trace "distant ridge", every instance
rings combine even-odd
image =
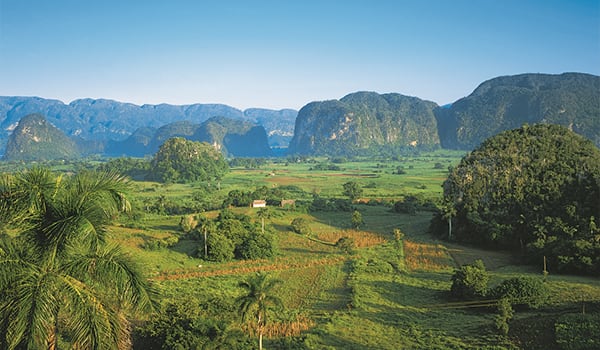
[[[270,148],[277,148],[276,154],[282,155],[289,145],[289,153],[311,155],[368,155],[440,148],[471,150],[484,140],[503,131],[517,128],[525,124],[545,123],[562,125],[600,145],[600,76],[581,73],[557,74],[524,74],[494,78],[482,83],[468,96],[450,104],[439,106],[433,102],[395,93],[355,92],[337,100],[310,102],[298,112],[290,109],[272,110],[253,108],[242,111],[223,104],[195,104],[179,106],[166,104],[140,106],[103,99],[83,99],[74,101],[67,105],[60,101],[33,97],[0,97],[0,155],[4,150],[9,137],[17,127],[20,119],[31,114],[44,115],[48,123],[60,130],[77,144],[80,155],[93,154],[143,156],[158,148],[167,135],[200,139],[199,125],[209,120],[219,123],[204,127],[203,136],[233,156],[268,155],[273,153],[263,148],[263,134],[260,130],[248,131],[256,126],[262,126]],[[246,128],[244,133],[217,131],[227,124],[227,129]],[[244,126],[246,122],[253,124],[251,128]],[[247,137],[240,145],[240,137]]]
[[[484,82],[468,96],[457,101],[448,108],[437,108],[436,113],[442,147],[447,148],[471,150],[477,146],[484,140],[503,131],[517,128],[525,124],[545,123],[561,125],[593,141],[596,145],[600,147],[600,76],[580,73],[565,73],[560,75],[542,74],[524,74],[499,77]]]
[[[297,111],[290,109],[284,109],[280,111],[254,108],[242,111],[233,107],[221,104],[202,104],[180,105],[161,104],[155,105],[145,104],[140,106],[133,104],[104,99],[80,99],[64,105],[61,101],[36,97],[20,97],[0,97],[0,152],[1,154],[9,135],[20,119],[27,115],[37,113],[45,116],[48,121],[61,130],[68,136],[76,136],[85,140],[122,141],[126,139],[140,128],[152,128],[157,129],[162,126],[179,121],[188,121],[192,123],[199,124],[213,117],[223,117],[240,120],[244,120],[264,126],[273,147],[286,147],[292,134]]]

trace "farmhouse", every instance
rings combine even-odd
[[[252,206],[253,208],[266,207],[266,200],[255,200],[252,202]]]

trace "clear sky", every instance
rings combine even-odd
[[[355,91],[397,92],[447,104],[471,93],[481,82],[497,76],[524,73],[582,72],[600,75],[600,0],[332,0],[0,0],[0,95],[36,96],[59,99],[67,103],[78,98],[106,98],[139,104],[223,103],[239,108],[257,107],[298,109],[310,101],[336,99]]]

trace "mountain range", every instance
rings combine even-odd
[[[269,138],[269,146],[274,147],[286,147],[293,134],[293,129],[297,111],[291,109],[275,110],[252,108],[243,111],[230,106],[219,104],[172,105],[166,104],[152,105],[146,104],[142,106],[105,99],[79,99],[65,105],[62,101],[35,97],[0,97],[0,154],[4,149],[9,135],[16,127],[20,119],[30,114],[40,114],[46,117],[47,121],[61,130],[69,137],[78,137],[85,140],[122,141],[136,133],[139,128],[152,128],[157,129],[165,125],[180,121],[187,121],[198,124],[217,116],[256,123],[263,126]]]
[[[222,104],[198,104],[178,106],[165,104],[141,106],[102,99],[80,99],[64,105],[61,101],[32,97],[0,97],[0,151],[4,149],[10,154],[26,153],[13,147],[33,147],[32,138],[27,141],[12,142],[10,151],[6,145],[9,135],[19,132],[21,137],[32,136],[18,128],[21,118],[34,113],[44,115],[48,123],[63,132],[79,149],[72,156],[91,154],[141,156],[152,154],[169,137],[178,136],[210,142],[230,156],[267,156],[272,154],[270,148],[286,148],[289,143],[288,153],[312,155],[348,155],[369,154],[389,150],[444,148],[470,150],[492,135],[527,124],[546,123],[563,125],[600,145],[600,76],[580,73],[565,73],[560,75],[542,74],[525,74],[499,77],[483,82],[469,95],[449,105],[439,106],[433,102],[395,93],[355,92],[337,100],[310,102],[298,111],[287,109],[282,110],[250,109],[244,111]],[[32,118],[38,121],[28,127],[43,127],[38,119]],[[50,140],[63,140],[53,134]]]

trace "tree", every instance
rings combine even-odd
[[[501,298],[498,302],[498,314],[495,318],[495,323],[496,327],[501,334],[505,336],[507,335],[509,330],[509,326],[508,321],[510,321],[514,314],[510,300],[507,298]]]
[[[93,349],[100,348],[114,349],[125,347],[130,343],[129,326],[126,316],[129,311],[148,311],[153,308],[154,291],[130,257],[115,246],[106,244],[106,227],[116,214],[130,208],[124,192],[128,189],[127,181],[117,173],[85,171],[72,176],[56,176],[44,168],[34,168],[7,179],[0,191],[0,208],[10,206],[14,209],[0,218],[4,224],[18,232],[17,237],[4,236],[0,241],[0,327],[1,332],[0,347],[7,349],[37,348],[56,349],[61,334],[68,333],[72,347]]]
[[[211,261],[220,262],[229,261],[233,259],[235,255],[234,252],[235,248],[235,244],[225,235],[218,231],[214,231],[207,238],[207,243],[208,255],[206,258]]]
[[[362,219],[362,214],[357,210],[355,210],[352,214],[351,221],[352,227],[356,229],[357,229],[362,225],[364,224],[363,217]]]
[[[246,321],[249,316],[253,317],[256,323],[256,327],[259,338],[259,349],[262,349],[262,338],[268,319],[269,310],[275,307],[281,308],[283,305],[280,299],[272,294],[274,287],[283,282],[275,279],[269,279],[268,275],[264,273],[259,273],[246,280],[239,283],[239,285],[246,292],[235,300],[238,305],[238,309],[242,318],[242,321]]]
[[[204,251],[204,258],[207,259],[208,257],[208,235],[213,232],[214,232],[216,228],[216,224],[211,220],[210,220],[204,216],[199,216],[198,221],[197,230],[201,231]]]
[[[260,208],[257,213],[257,217],[261,219],[261,230],[264,235],[265,223],[265,219],[266,219],[270,218],[272,213],[271,212],[269,208],[265,207],[264,208]]]
[[[291,225],[293,231],[299,234],[306,235],[310,234],[311,230],[310,229],[309,222],[306,218],[299,217],[292,220]]]
[[[502,283],[491,290],[490,294],[498,299],[507,298],[513,305],[524,305],[530,308],[537,308],[543,305],[548,299],[549,295],[549,291],[546,284],[539,278],[521,276],[502,281]]]
[[[448,221],[448,234],[447,239],[450,240],[452,239],[452,219],[456,214],[456,210],[453,204],[451,203],[445,203],[442,208],[442,218]]]
[[[351,200],[355,200],[359,198],[363,193],[363,189],[355,182],[351,181],[343,184],[343,193],[344,195],[349,197]]]
[[[476,260],[472,265],[463,265],[455,271],[451,279],[452,283],[450,292],[452,297],[463,300],[472,300],[476,298],[485,296],[487,291],[487,287],[489,279],[489,274],[486,270],[482,260]]]

